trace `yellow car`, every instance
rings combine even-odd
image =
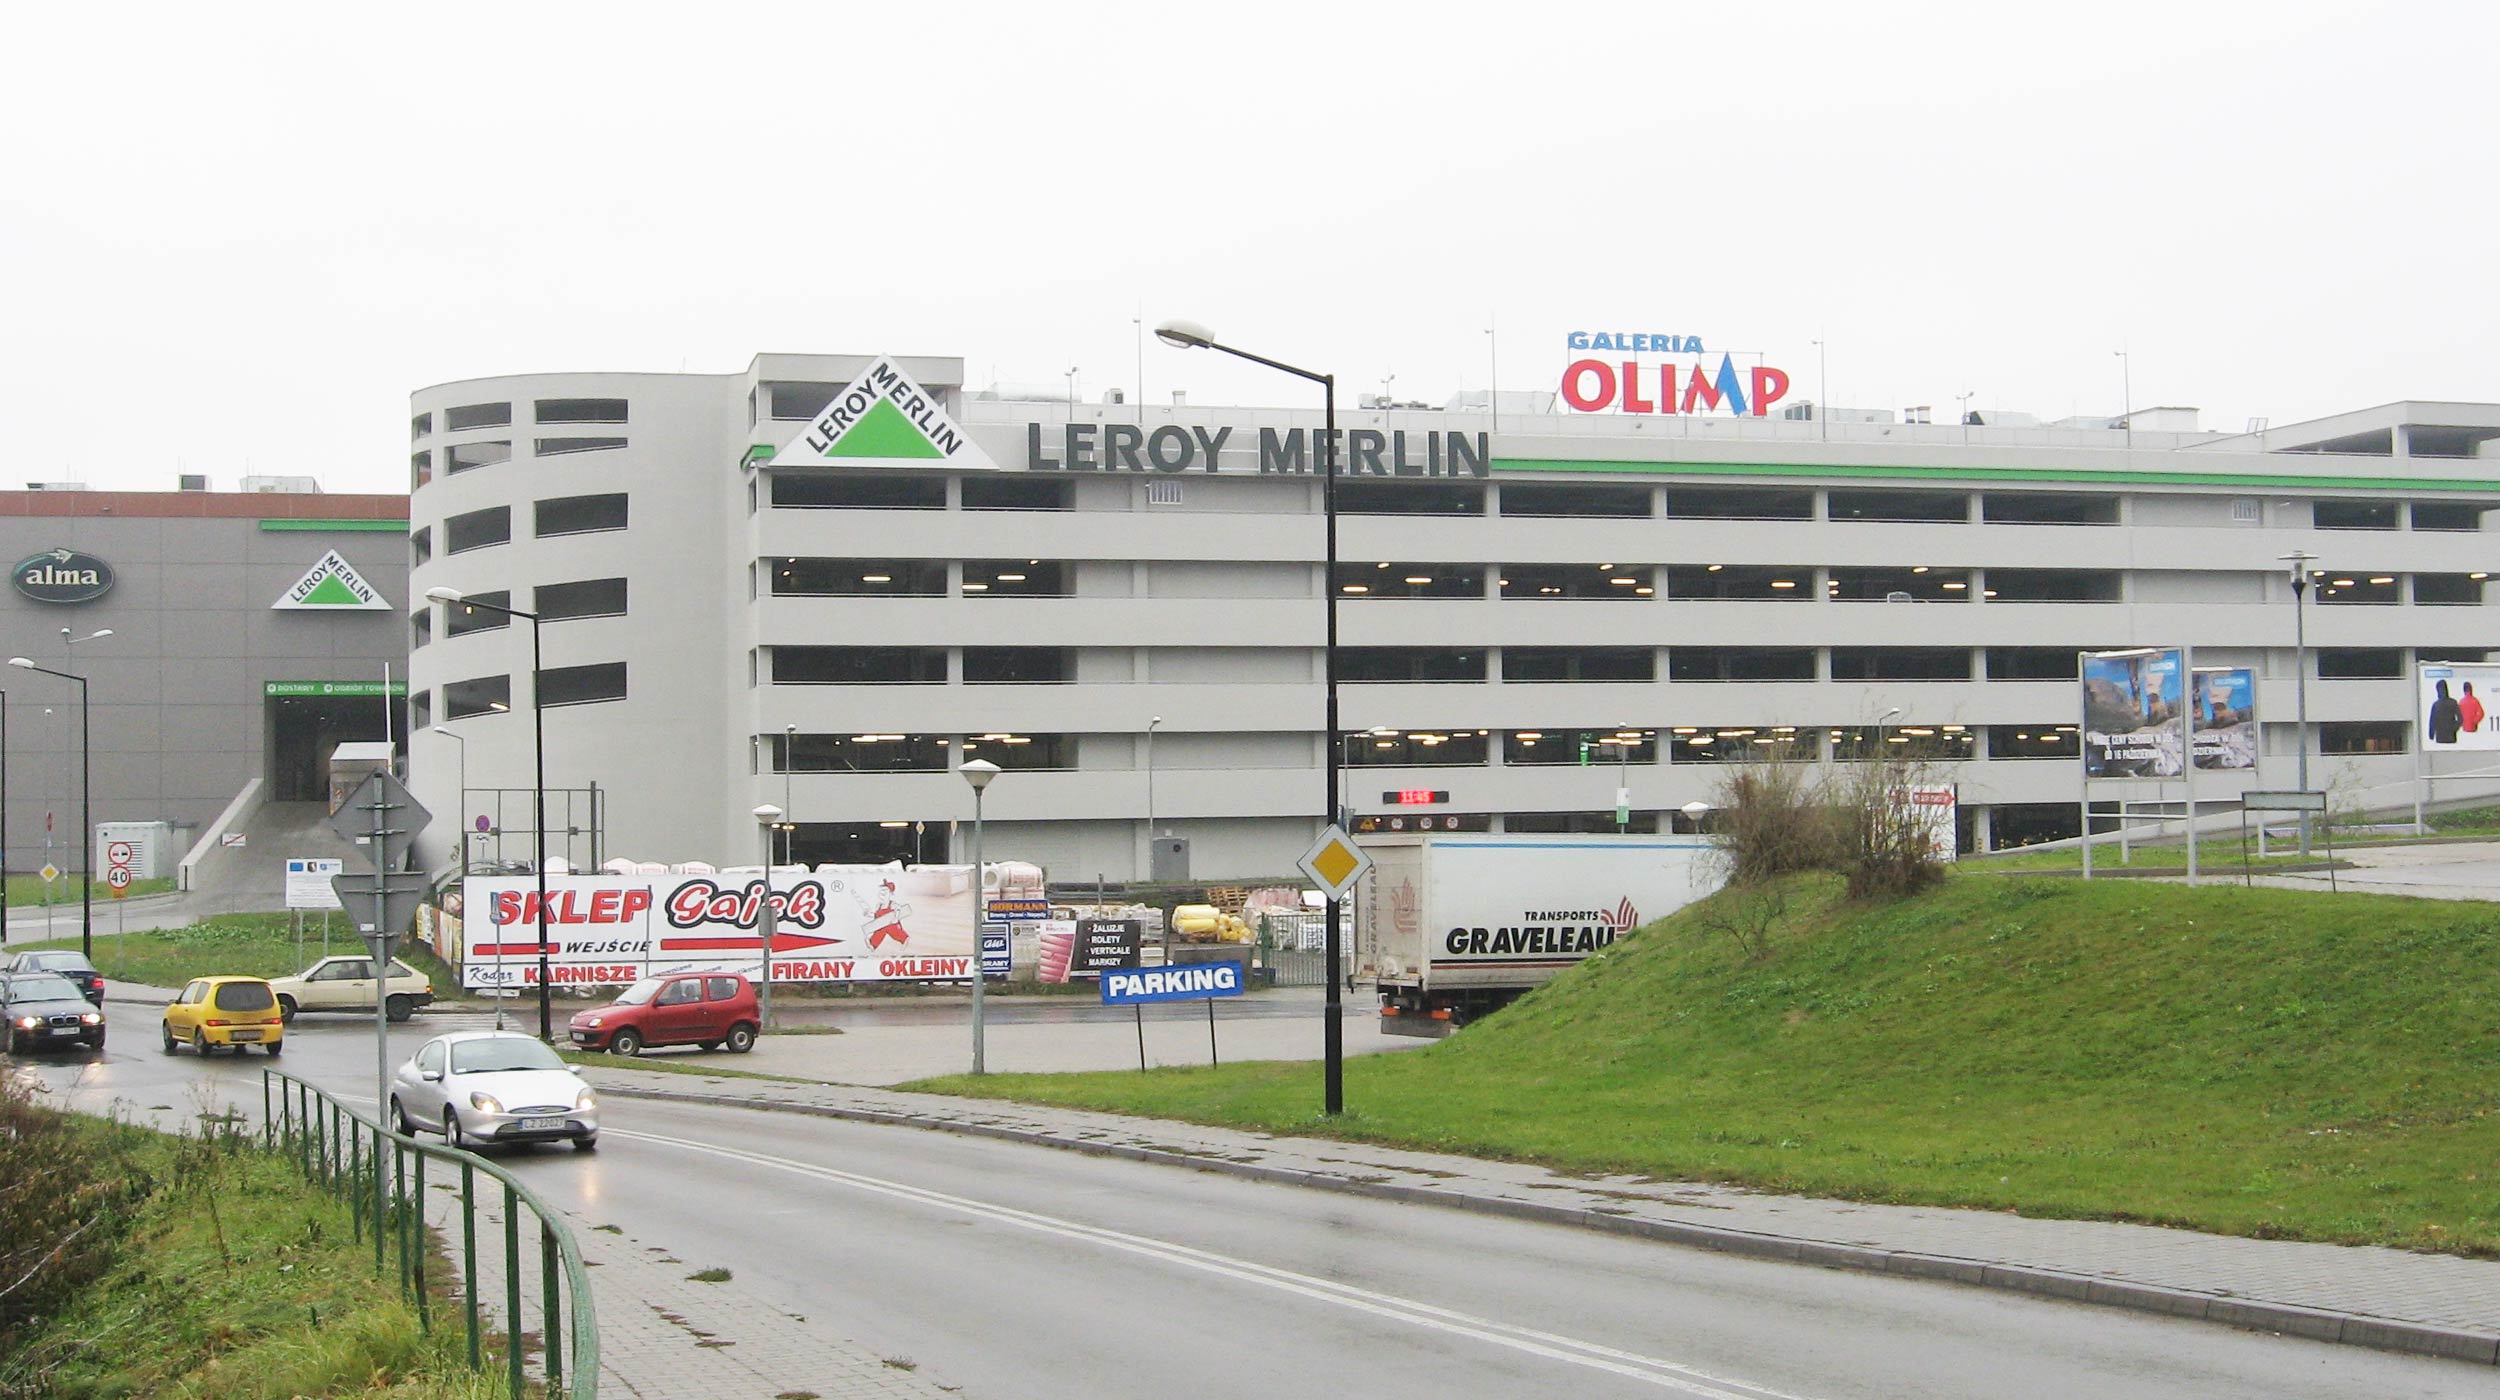
[[[220,1045],[241,1050],[257,1043],[272,1057],[281,1053],[285,1028],[279,1002],[268,980],[254,977],[220,976],[193,979],[163,1013],[163,1051],[171,1055],[179,1044],[188,1043],[204,1056]]]

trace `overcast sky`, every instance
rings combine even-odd
[[[2452,4],[1754,5],[958,4],[939,5],[33,6],[14,13],[0,67],[0,401],[9,487],[37,479],[168,490],[177,472],[315,474],[328,490],[405,490],[407,393],[440,380],[553,370],[738,371],[758,350],[962,355],[970,382],[1135,387],[1139,326],[1187,315],[1243,346],[1431,403],[1483,384],[1497,343],[1502,388],[1553,390],[1573,328],[1688,334],[1791,370],[1796,398],[1820,397],[1814,340],[1828,341],[1831,402],[1868,408],[1955,402],[2056,416],[2118,411],[2124,347],[2136,405],[2195,404],[2211,429],[2296,419],[2403,398],[2500,399],[2488,75],[2500,5]],[[1146,340],[1143,387],[1154,401],[1299,403],[1294,381]]]

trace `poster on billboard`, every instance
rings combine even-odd
[[[2183,659],[2178,649],[2147,649],[2103,654],[2084,653],[2080,661],[2083,689],[2083,755],[2086,779],[2175,778],[2182,772],[2182,736],[2180,729]]]
[[[2495,687],[2500,687],[2500,664],[2442,662],[2421,664],[2419,675],[2420,698],[2418,706],[2425,754],[2445,750],[2468,751],[2500,750],[2500,717],[2487,707],[2494,706]]]
[[[2254,677],[2249,668],[2198,668],[2193,675],[2192,737],[2195,766],[2204,770],[2251,770],[2257,766],[2257,725],[2254,707]]]
[[[855,982],[970,979],[974,950],[970,867],[904,867],[889,865],[774,872],[768,884],[761,874],[551,875],[546,879],[547,977],[554,985],[615,986],[660,973],[728,970],[757,976],[763,956],[761,921],[768,900],[773,914],[772,976],[778,982]],[[461,984],[472,989],[535,986],[539,973],[537,880],[517,877],[471,877],[463,887]]]

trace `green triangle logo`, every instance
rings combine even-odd
[[[356,607],[363,602],[347,585],[334,574],[325,573],[319,583],[301,600],[305,606],[339,606]]]
[[[836,458],[940,459],[946,456],[891,401],[880,399],[836,440],[825,455]]]

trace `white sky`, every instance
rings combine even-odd
[[[441,380],[548,370],[736,371],[761,350],[963,355],[969,381],[1133,387],[1139,316],[1197,318],[1231,342],[1340,376],[1341,389],[1439,401],[1486,378],[1489,325],[1498,324],[1502,388],[1554,389],[1571,328],[1687,333],[1790,369],[1794,398],[1819,398],[1812,340],[1828,339],[1832,402],[1859,407],[1972,404],[2056,415],[2116,412],[2126,346],[2137,405],[2194,404],[2227,430],[2407,398],[2500,399],[2488,74],[2500,9],[2488,3],[1965,5],[996,4],[22,6],[0,58],[0,485],[54,479],[169,490],[176,472],[316,474],[328,490],[405,490],[408,391]],[[1153,401],[1295,403],[1309,392],[1293,380],[1147,339],[1143,383]]]

